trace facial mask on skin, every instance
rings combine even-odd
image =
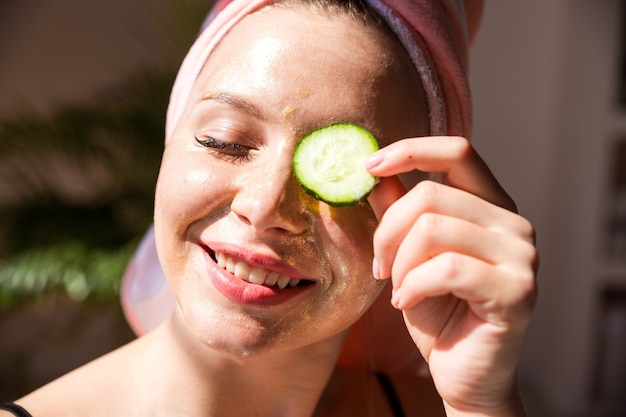
[[[424,87],[428,103],[431,135],[459,135],[470,139],[472,126],[471,103],[468,80],[468,49],[476,34],[482,14],[483,0],[366,0],[388,24],[408,52]],[[390,284],[375,303],[353,328],[348,336],[340,362],[353,368],[392,373],[398,370],[420,372],[424,369],[423,362],[406,330],[401,314],[390,305]],[[153,232],[150,228],[125,272],[121,294],[123,310],[133,330],[140,336],[167,319],[174,306],[174,298],[164,278],[157,259]],[[210,53],[228,31],[246,16],[272,2],[268,0],[218,0],[205,22],[200,34],[183,62],[174,85],[167,114],[166,142],[171,135],[180,118],[196,78]]]

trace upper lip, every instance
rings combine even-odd
[[[253,267],[258,267],[270,271],[274,271],[280,274],[299,279],[312,281],[315,280],[311,275],[306,273],[282,260],[275,255],[263,253],[246,249],[237,245],[233,245],[222,243],[207,243],[202,245],[207,252],[213,257],[215,253],[222,253],[241,261]]]

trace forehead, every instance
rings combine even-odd
[[[346,15],[338,11],[333,12],[320,10],[305,4],[284,4],[266,6],[242,19],[224,38],[213,53],[213,55],[224,49],[233,49],[224,47],[222,44],[243,41],[243,46],[251,44],[256,39],[272,37],[277,40],[283,40],[283,45],[295,43],[299,45],[297,49],[303,56],[307,56],[312,48],[327,46],[328,41],[341,43],[341,47],[349,46],[350,48],[343,52],[367,54],[375,51],[381,53],[378,60],[385,64],[394,59],[393,54],[395,43],[387,32],[376,26]],[[308,43],[300,45],[304,41]]]
[[[422,106],[421,84],[413,67],[401,46],[382,33],[380,29],[346,17],[318,12],[303,6],[265,8],[246,17],[226,35],[210,56],[198,78],[192,96],[196,98],[223,91],[233,94],[263,100],[265,109],[291,114],[308,106],[308,112],[324,112],[329,121],[347,121],[373,124],[386,113],[401,115],[413,111],[412,119]]]

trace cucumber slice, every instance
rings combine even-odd
[[[296,147],[293,158],[293,167],[294,175],[306,192],[318,199],[332,206],[339,207],[353,205],[365,199],[373,188],[377,180],[365,169],[364,162],[367,157],[379,149],[376,139],[367,129],[357,125],[345,123],[336,123],[314,131],[303,138]]]

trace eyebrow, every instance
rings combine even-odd
[[[267,119],[261,108],[255,105],[241,96],[237,96],[223,91],[217,91],[204,94],[199,101],[213,101],[231,106],[239,110],[243,111],[256,118],[264,120]]]

